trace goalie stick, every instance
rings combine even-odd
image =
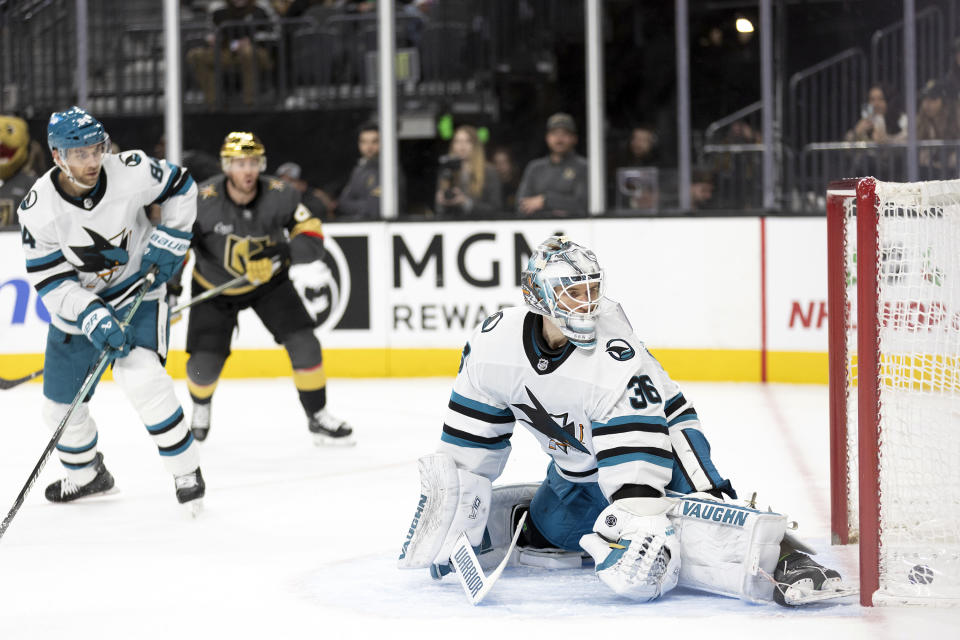
[[[475,606],[479,604],[489,592],[504,570],[515,548],[527,515],[525,511],[518,523],[506,555],[490,576],[485,576],[471,545],[465,533],[461,533],[451,553],[450,559],[452,564],[470,603]]]
[[[105,346],[100,352],[95,365],[87,376],[62,419],[7,515],[0,524],[0,540],[25,500],[27,495],[36,481],[63,433],[71,416],[76,408],[89,392],[111,360],[110,355],[111,347]],[[155,280],[156,269],[154,265],[146,274],[128,311],[121,322],[122,327],[128,326],[140,306],[150,287]]]

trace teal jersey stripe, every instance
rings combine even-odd
[[[513,415],[509,409],[495,407],[466,397],[459,394],[455,391],[451,392],[451,400],[464,406],[492,416],[503,417],[512,417]]]
[[[614,426],[635,423],[657,425],[667,427],[667,422],[665,418],[658,416],[629,415],[631,416],[618,416],[606,422],[591,422],[591,426],[594,428],[606,426]]]
[[[442,433],[441,437],[441,441],[457,446],[468,448],[480,448],[494,450],[504,449],[510,447],[510,442],[507,440],[489,444],[470,441],[450,435],[446,433]]]
[[[598,467],[607,467],[632,462],[639,461],[646,462],[669,469],[673,468],[673,460],[668,459],[652,455],[645,453],[638,452],[615,456],[598,461]]]

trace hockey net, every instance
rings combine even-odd
[[[913,183],[886,183],[867,178],[831,183],[827,196],[830,336],[831,488],[833,542],[860,542],[861,604],[960,605],[960,181]]]

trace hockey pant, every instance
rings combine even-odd
[[[186,423],[170,377],[164,368],[167,347],[169,311],[164,299],[143,302],[127,331],[133,331],[133,347],[128,355],[113,362],[113,377],[139,415],[156,446],[166,469],[174,475],[186,474],[199,466],[198,452]],[[99,352],[85,336],[68,334],[50,324],[45,355],[43,419],[52,431],[56,429],[95,363]],[[96,384],[72,414],[56,448],[58,455],[71,480],[78,484],[85,484],[93,479],[95,472],[92,465],[97,452],[98,430],[87,406],[96,388]]]

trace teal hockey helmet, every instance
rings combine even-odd
[[[82,147],[100,143],[108,143],[108,136],[102,123],[79,106],[74,106],[67,110],[51,114],[47,128],[49,148],[63,150]]]

